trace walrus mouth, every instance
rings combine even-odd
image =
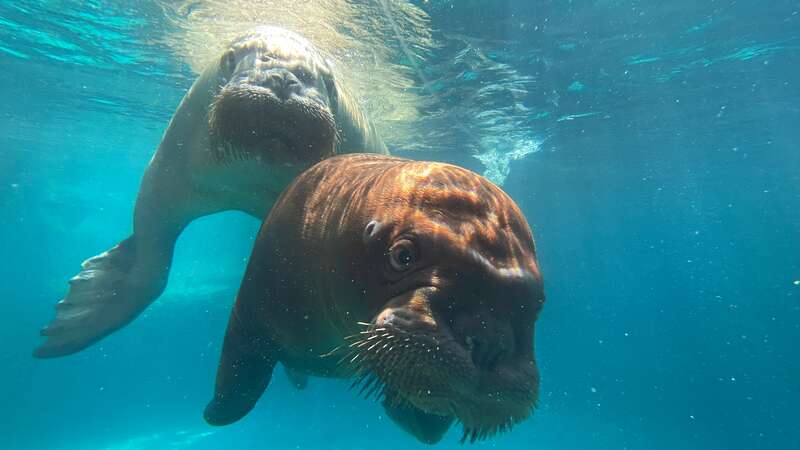
[[[455,340],[449,331],[440,327],[436,330],[408,330],[395,326],[363,323],[365,330],[349,338],[348,353],[339,361],[351,369],[355,377],[352,387],[358,389],[365,397],[394,403],[406,402],[428,413],[455,417],[463,426],[462,442],[473,443],[510,430],[513,426],[529,417],[536,406],[538,397],[538,372],[532,356],[501,364],[488,371],[476,367],[467,348]]]
[[[216,162],[227,163],[236,160],[259,158],[273,164],[292,164],[310,165],[333,155],[339,139],[334,117],[329,109],[320,102],[301,96],[293,95],[286,99],[280,99],[269,90],[261,87],[240,83],[225,86],[216,96],[209,107],[208,122],[211,151]]]

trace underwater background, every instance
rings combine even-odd
[[[531,418],[504,435],[473,445],[483,449],[799,449],[800,441],[800,1],[432,0],[412,3],[428,32],[425,49],[387,35],[387,64],[398,64],[412,82],[395,93],[417,96],[416,114],[385,123],[388,146],[399,156],[452,162],[487,175],[516,200],[533,228],[548,297],[537,327],[537,357],[542,377],[539,407]],[[280,369],[253,412],[233,425],[216,429],[205,424],[201,413],[211,395],[225,324],[260,222],[239,212],[224,213],[197,220],[180,237],[167,291],[136,321],[80,354],[52,360],[36,360],[30,355],[81,261],[114,245],[130,233],[132,209],[141,176],[175,108],[196,75],[171,41],[204,1],[173,8],[175,2],[1,0],[0,5],[0,381],[0,449],[405,449],[425,447],[390,423],[379,404],[358,398],[346,381],[313,379],[305,391],[294,390]],[[403,7],[399,1],[341,1],[379,22]],[[462,448],[456,427],[436,447]],[[236,2],[238,7],[266,8],[271,2]]]

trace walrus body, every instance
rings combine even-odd
[[[198,217],[226,210],[240,210],[260,219],[264,217],[284,187],[302,170],[329,156],[356,151],[386,153],[386,148],[351,98],[337,82],[332,66],[303,38],[289,31],[272,27],[258,27],[235,40],[219,59],[201,74],[179,105],[143,177],[135,208],[133,234],[113,248],[84,262],[82,271],[71,280],[69,294],[56,305],[56,318],[41,332],[48,340],[33,353],[39,357],[56,357],[79,351],[128,323],[160,295],[166,285],[175,241],[186,225]]]
[[[538,394],[538,375],[533,352],[534,324],[544,300],[531,231],[519,209],[505,193],[479,175],[452,165],[372,155],[351,155],[332,157],[307,170],[288,186],[262,225],[229,321],[218,372],[215,394],[204,415],[211,424],[223,425],[238,420],[253,407],[269,382],[273,368],[278,361],[298,376],[355,377],[367,393],[377,393],[392,419],[423,442],[436,443],[455,419],[464,425],[464,439],[476,441],[507,429],[531,414]]]

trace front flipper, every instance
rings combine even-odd
[[[388,416],[405,431],[414,436],[420,441],[427,444],[435,444],[439,442],[454,420],[452,416],[444,416],[427,413],[404,401],[395,401],[396,394],[391,392],[387,392],[383,405]]]
[[[83,262],[81,272],[69,281],[70,287],[67,296],[56,304],[56,317],[40,332],[48,340],[34,351],[34,357],[45,358],[64,356],[83,349],[130,322],[150,304],[164,289],[171,260],[174,241],[168,241],[160,248],[146,251],[138,244],[135,236],[131,236],[111,249]]]
[[[56,317],[41,332],[48,340],[34,351],[34,356],[44,358],[63,356],[82,350],[130,322],[160,295],[166,286],[176,240],[185,226],[196,216],[209,211],[186,211],[185,204],[197,204],[196,199],[187,198],[184,178],[175,175],[180,172],[180,167],[170,167],[159,161],[160,149],[145,173],[135,206],[133,234],[111,249],[85,261],[79,274],[71,279],[68,295],[56,305]]]
[[[238,302],[232,311],[224,341],[221,359],[218,367],[214,397],[205,410],[204,417],[209,424],[221,426],[235,422],[248,413],[255,405],[269,383],[277,360],[277,348],[272,340],[265,336],[262,330],[248,324],[248,317],[240,317]]]

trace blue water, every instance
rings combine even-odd
[[[534,229],[548,300],[536,330],[537,357],[542,373],[540,406],[533,417],[509,433],[474,446],[478,448],[551,449],[800,449],[800,119],[800,4],[796,1],[429,1],[417,3],[428,15],[436,44],[424,62],[413,64],[401,50],[395,60],[413,70],[418,94],[428,100],[406,136],[388,145],[400,156],[454,162],[492,177],[517,201]],[[128,327],[75,356],[37,361],[30,354],[80,262],[128,236],[139,179],[173,111],[196,75],[158,39],[174,27],[156,2],[0,1],[0,362],[0,449],[194,449],[261,448],[405,449],[423,447],[388,421],[379,405],[356,397],[345,382],[314,379],[306,391],[295,391],[280,370],[254,412],[232,426],[212,429],[201,418],[210,395],[228,314],[259,222],[236,212],[199,219],[180,238],[167,292]],[[437,447],[458,449],[459,430],[453,429]]]

